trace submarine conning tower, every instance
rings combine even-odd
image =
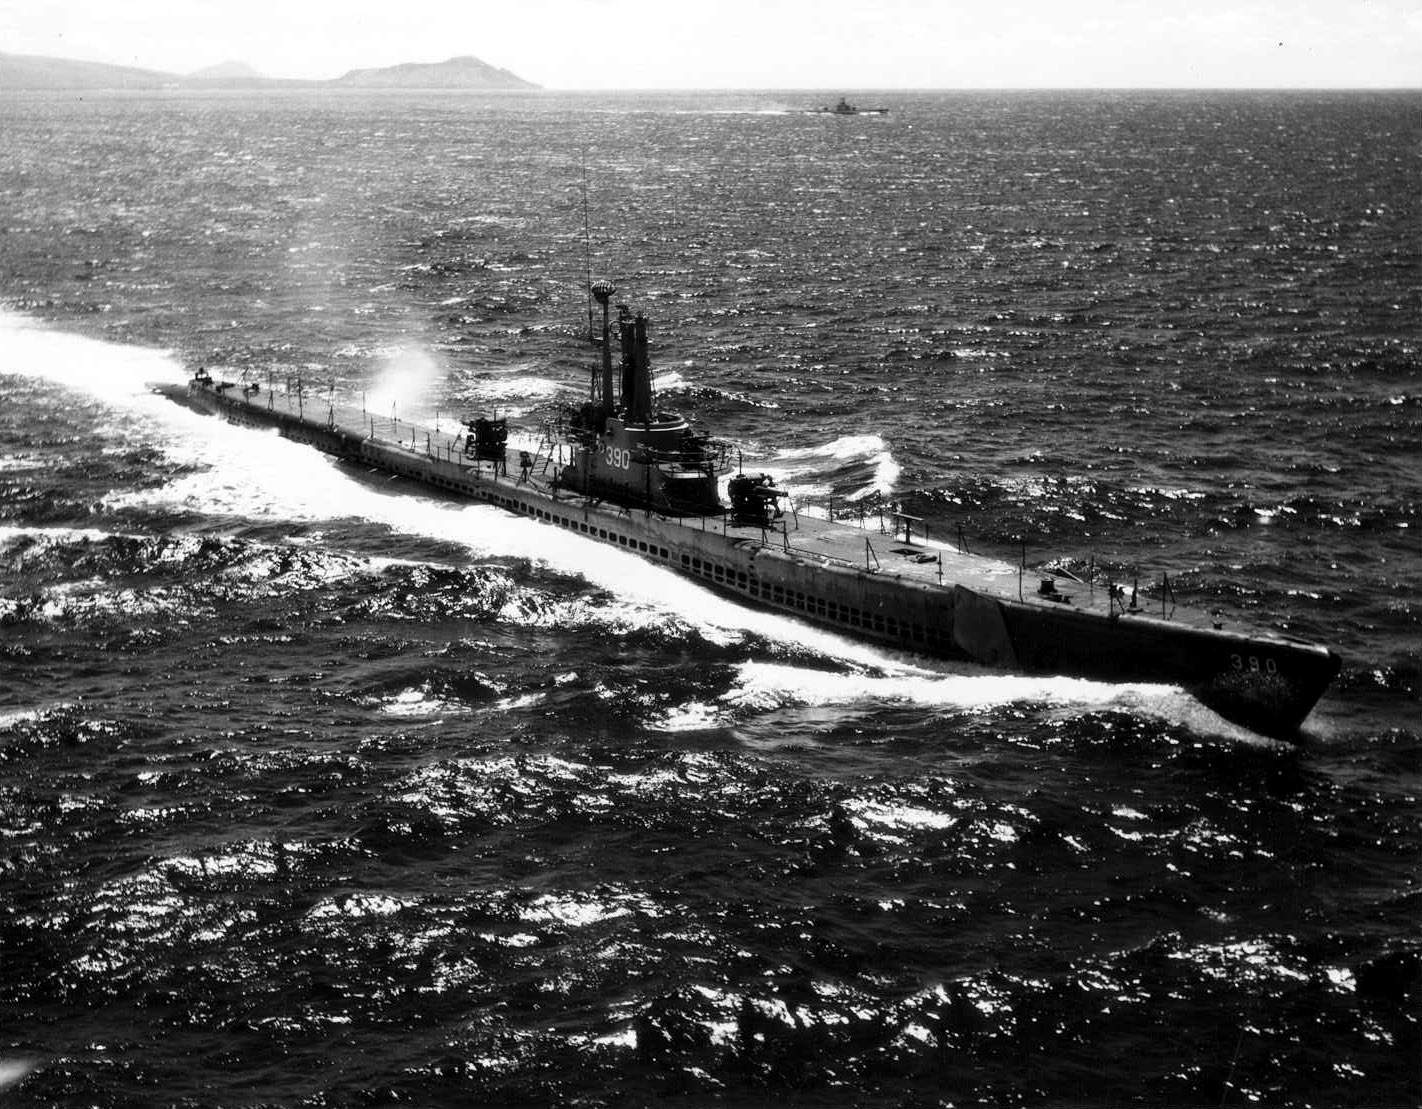
[[[610,282],[596,281],[589,290],[602,309],[601,364],[593,373],[591,400],[572,415],[571,430],[572,459],[559,471],[560,486],[631,507],[638,507],[678,515],[706,515],[722,513],[715,476],[721,463],[707,436],[697,434],[680,414],[655,410],[646,317],[619,303],[617,321],[620,358],[615,382],[612,362],[610,304],[616,290]]]

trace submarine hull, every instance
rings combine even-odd
[[[1108,680],[1149,681],[1179,685],[1223,717],[1266,735],[1293,736],[1340,669],[1340,659],[1333,652],[1301,641],[1200,628],[1140,614],[1109,616],[1104,620],[1093,615],[999,601],[1018,667],[1036,673],[1069,673]]]
[[[1017,671],[1179,685],[1223,717],[1265,735],[1296,740],[1299,727],[1338,672],[1339,657],[1325,648],[1269,632],[1223,629],[1213,623],[1122,609],[1107,588],[1065,581],[1044,596],[1024,589],[1020,566],[943,547],[893,531],[803,516],[747,525],[724,513],[687,516],[645,505],[619,504],[577,484],[570,469],[541,456],[528,467],[485,462],[466,456],[457,437],[433,429],[332,404],[303,405],[288,394],[255,394],[197,379],[185,387],[165,385],[156,390],[190,408],[243,425],[267,428],[333,455],[411,479],[454,495],[482,501],[598,541],[614,544],[759,608],[783,612],[844,634],[903,650]]]

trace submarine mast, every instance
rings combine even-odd
[[[602,309],[601,348],[601,379],[600,398],[596,395],[598,391],[595,378],[593,401],[600,401],[600,411],[604,417],[611,414],[615,408],[610,342],[609,303],[616,290],[612,282],[600,280],[590,285],[590,292]]]

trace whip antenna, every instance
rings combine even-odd
[[[595,341],[594,325],[590,233],[588,189],[587,147],[585,143],[582,149],[582,191],[584,226],[586,279],[585,284],[587,304],[588,335],[590,341]]]

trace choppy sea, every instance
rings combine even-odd
[[[171,94],[0,94],[0,1095],[7,1106],[760,1106],[1402,1106],[1422,1101],[1419,624],[1422,583],[1422,93],[858,94],[892,110],[851,119],[801,113],[823,94]],[[202,418],[148,392],[195,369],[284,380],[435,422],[498,409],[528,434],[586,390],[588,272],[650,315],[658,394],[790,487],[806,512],[895,503],[972,548],[1173,583],[1179,601],[1333,645],[1344,671],[1292,745],[1242,732],[1173,688],[994,673],[870,647],[723,599],[616,550],[338,463],[274,436]]]

